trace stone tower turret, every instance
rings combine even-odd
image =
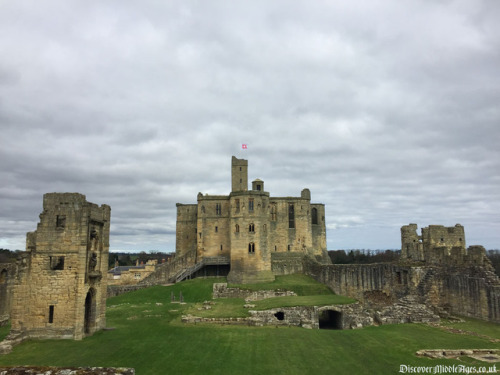
[[[248,191],[248,161],[244,159],[237,159],[234,155],[232,158],[231,168],[232,188],[232,192],[244,191]]]

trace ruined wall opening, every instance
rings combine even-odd
[[[342,313],[338,311],[332,310],[323,310],[319,315],[319,328],[322,329],[337,329],[339,330],[343,328],[342,323]]]
[[[53,270],[64,270],[64,256],[50,256],[49,259],[50,265],[50,269]]]
[[[285,316],[284,313],[285,312],[280,311],[274,314],[274,316],[278,319],[276,320],[283,321]]]
[[[8,270],[4,269],[0,272],[0,284],[3,284],[7,282],[7,271]]]
[[[84,330],[85,334],[89,334],[93,333],[95,329],[96,311],[96,300],[95,296],[96,292],[93,288],[90,288],[87,294],[85,301],[85,309],[84,326]]]

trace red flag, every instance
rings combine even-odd
[[[242,144],[242,149],[247,149],[247,144]]]

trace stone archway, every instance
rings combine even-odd
[[[342,318],[342,312],[334,310],[324,310],[319,313],[319,329],[343,329]]]
[[[87,294],[85,301],[84,327],[84,334],[88,335],[93,333],[95,331],[96,323],[96,292],[94,288],[90,288]]]

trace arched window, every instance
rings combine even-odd
[[[312,208],[311,213],[312,220],[312,224],[318,224],[317,208]]]
[[[253,223],[252,223],[250,224],[249,225],[249,232],[254,233],[255,231],[255,227]]]
[[[248,252],[251,253],[255,253],[255,245],[252,241],[252,243],[249,243],[248,248]]]
[[[240,229],[239,224],[236,224],[235,227],[235,232],[238,233],[239,233]]]

